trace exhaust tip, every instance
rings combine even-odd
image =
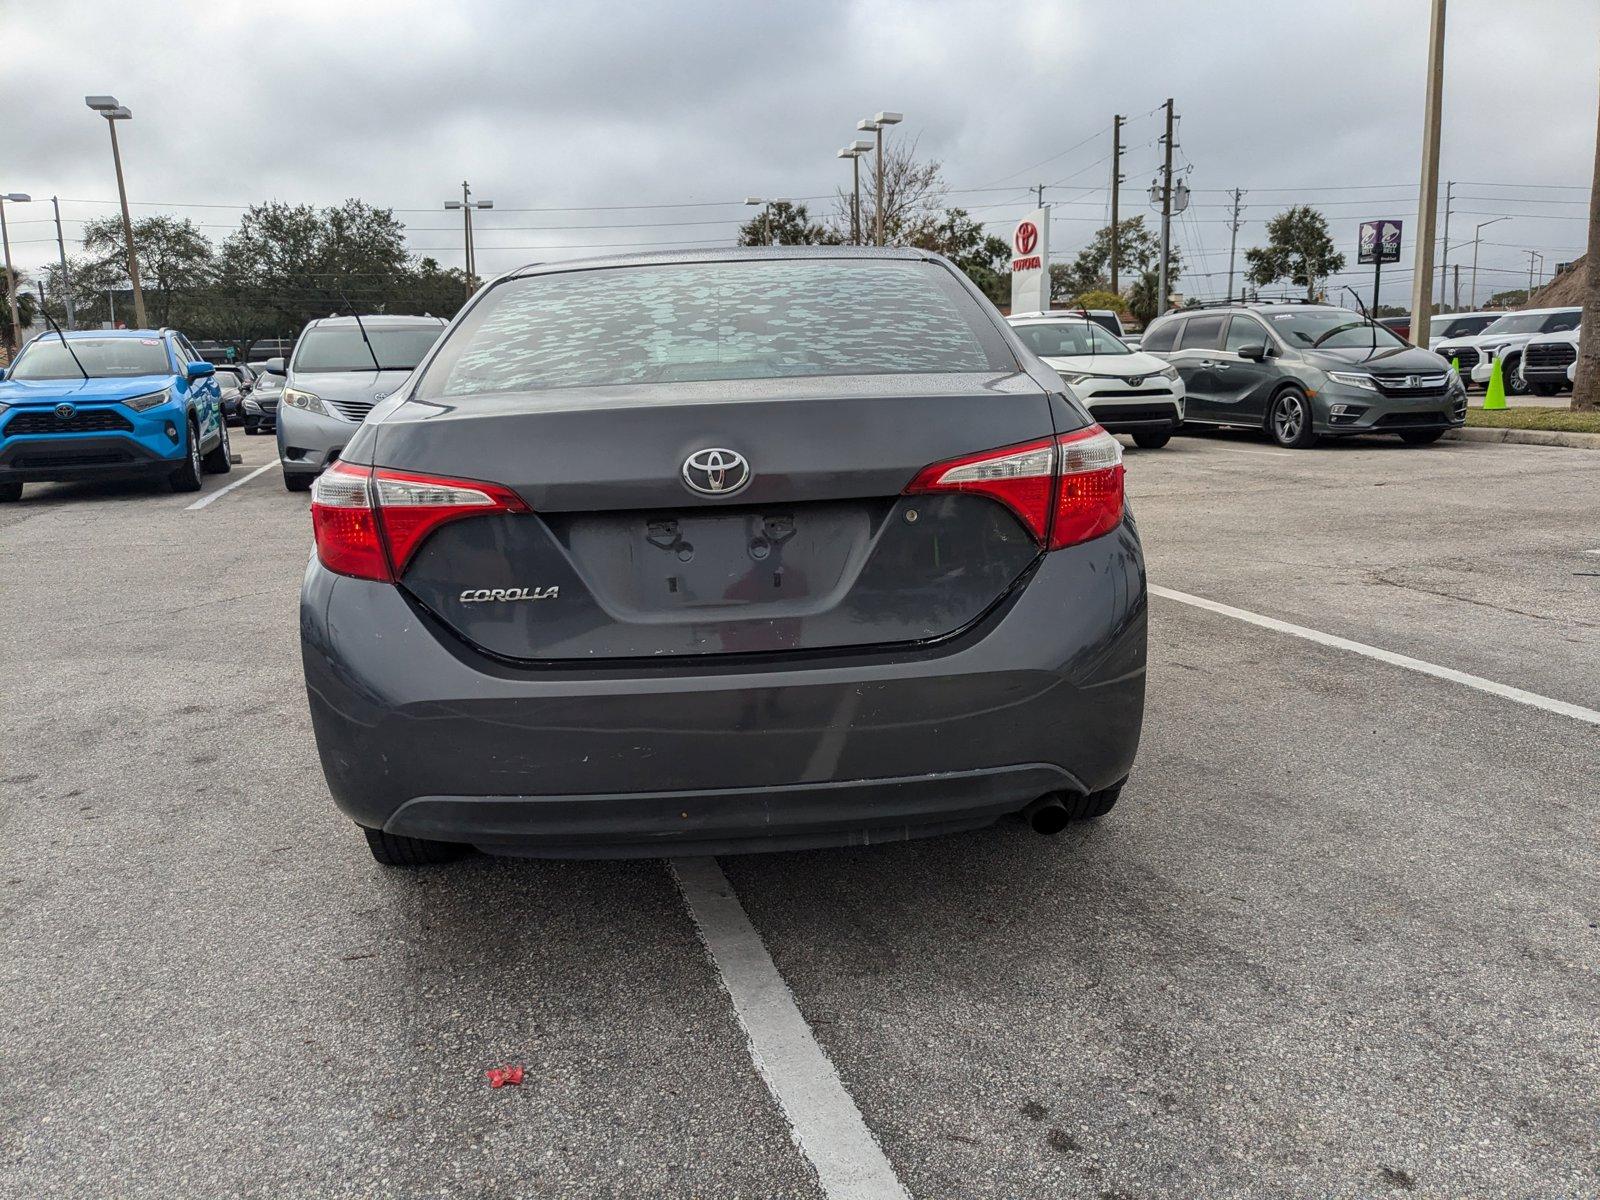
[[[1059,797],[1047,796],[1035,801],[1024,810],[1023,817],[1034,832],[1047,836],[1058,834],[1070,823],[1069,812]]]

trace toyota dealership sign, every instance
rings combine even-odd
[[[1048,209],[1040,208],[1019,221],[1013,231],[1011,240],[1012,252],[1011,268],[1012,278],[1011,311],[1015,313],[1049,310],[1049,290]]]

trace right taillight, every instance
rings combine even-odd
[[[981,452],[937,463],[923,469],[906,489],[907,494],[962,492],[984,495],[1007,506],[1045,549],[1055,550],[1093,539],[1113,530],[1122,521],[1124,498],[1121,445],[1097,424],[1080,431],[1048,439]]]
[[[438,527],[452,521],[476,515],[529,512],[528,506],[509,488],[480,481],[438,477],[337,462],[318,476],[312,487],[312,523],[319,561],[328,569],[352,577],[387,582],[397,580],[422,542]]]

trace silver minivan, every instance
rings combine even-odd
[[[277,407],[276,430],[284,484],[289,491],[308,491],[317,475],[334,461],[371,409],[399,386],[427,354],[445,327],[445,320],[431,316],[369,316],[327,317],[309,323],[299,336],[287,368],[282,400]]]

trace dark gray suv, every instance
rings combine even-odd
[[[1185,424],[1243,426],[1265,429],[1280,445],[1304,449],[1321,437],[1376,433],[1395,434],[1411,445],[1428,443],[1464,423],[1467,400],[1463,384],[1441,355],[1418,348],[1350,309],[1293,303],[1264,303],[1183,310],[1160,318],[1146,331],[1141,349],[1171,363],[1182,377],[1187,393]]]
[[[626,856],[872,843],[974,828],[1015,812],[1045,833],[1110,810],[1135,758],[1145,689],[1147,598],[1141,546],[1124,498],[1121,451],[961,273],[940,256],[907,250],[794,247],[562,262],[518,270],[479,291],[401,388],[373,409],[311,491],[315,550],[304,581],[299,622],[312,721],[329,790],[386,865],[441,861],[466,847],[549,856]]]

